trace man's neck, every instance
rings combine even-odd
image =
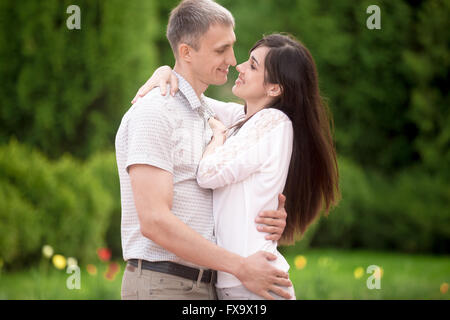
[[[208,87],[209,86],[205,84],[199,80],[195,78],[193,74],[188,70],[182,66],[177,62],[176,62],[174,67],[173,70],[183,77],[187,82],[191,85],[199,99],[200,99],[201,95],[205,92]]]

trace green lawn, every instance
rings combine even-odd
[[[302,269],[296,269],[294,263],[295,255],[288,254],[288,261],[291,266],[290,276],[295,287],[296,295],[298,300],[309,299],[362,299],[366,300],[379,299],[450,299],[450,292],[441,293],[440,287],[444,283],[450,283],[450,256],[412,255],[396,253],[380,252],[360,250],[356,251],[345,251],[321,249],[319,250],[308,250],[301,254],[306,258],[306,266]],[[380,280],[380,289],[369,289],[366,282],[373,272],[366,274],[366,268],[371,265],[378,265],[383,271]],[[363,271],[360,278],[355,278],[354,270],[361,267]]]
[[[412,255],[385,252],[363,251],[347,251],[332,249],[313,249],[298,253],[287,252],[286,256],[291,266],[290,275],[295,287],[297,299],[411,299],[450,299],[450,291],[442,293],[440,288],[443,283],[450,283],[450,256]],[[120,299],[120,292],[121,280],[124,268],[122,263],[120,271],[113,280],[105,279],[106,264],[97,264],[98,271],[96,275],[88,274],[85,267],[81,267],[81,289],[68,290],[65,283],[70,275],[63,270],[58,270],[48,264],[44,264],[31,270],[13,273],[0,273],[0,299]],[[371,274],[366,273],[366,268],[371,265],[376,265],[382,268],[383,272],[380,281],[380,289],[368,289],[366,283]],[[294,260],[300,255],[304,257],[296,260],[303,260],[304,267],[297,270]],[[360,278],[356,278],[354,273],[356,268],[362,268],[359,272]]]

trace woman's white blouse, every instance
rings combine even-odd
[[[266,233],[258,232],[255,217],[261,212],[267,210],[276,210],[278,206],[278,194],[283,192],[288,172],[292,150],[293,138],[293,130],[291,122],[284,113],[276,109],[263,109],[250,118],[235,135],[228,137],[224,145],[219,147],[211,154],[203,158],[200,163],[197,174],[197,181],[201,187],[214,189],[213,196],[213,209],[217,244],[230,251],[246,257],[260,250],[267,251],[277,255],[277,259],[271,263],[276,267],[286,272],[289,270],[289,265],[282,255],[277,251],[277,242],[265,239]],[[243,116],[243,106],[232,103],[221,104],[210,103],[214,110],[223,123],[228,126]],[[240,281],[232,275],[224,272],[218,272],[218,280],[216,286],[220,288],[242,285]],[[224,111],[223,107],[230,108]]]

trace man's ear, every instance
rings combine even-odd
[[[280,95],[281,95],[282,91],[282,87],[278,84],[270,84],[268,88],[267,95],[271,97],[276,97]]]
[[[192,58],[191,53],[193,49],[188,45],[184,43],[181,43],[178,47],[178,52],[179,58],[185,61],[190,62]]]

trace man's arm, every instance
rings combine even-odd
[[[277,286],[290,286],[292,282],[288,281],[288,274],[273,267],[267,260],[275,260],[276,256],[266,252],[259,252],[249,257],[245,258],[221,248],[204,238],[177,218],[171,211],[173,190],[173,178],[171,173],[153,166],[136,164],[129,167],[129,171],[135,203],[143,235],[184,260],[213,269],[233,274],[250,290],[267,299],[273,299],[267,291],[271,291],[281,296],[289,298],[289,294]]]

